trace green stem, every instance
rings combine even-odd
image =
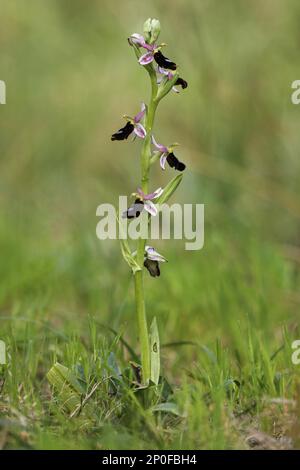
[[[143,382],[145,385],[149,383],[150,377],[150,353],[148,329],[145,305],[143,277],[143,270],[135,272],[135,291],[136,311],[138,324],[139,338],[141,346],[141,354],[142,376]],[[155,99],[157,94],[156,74],[152,68],[148,71],[151,79],[151,99],[147,111],[145,123],[145,126],[147,134],[144,140],[141,155],[141,188],[146,195],[149,191],[149,173],[151,153],[151,137],[155,113],[158,104]],[[146,240],[142,238],[138,239],[137,254],[137,263],[143,268]]]

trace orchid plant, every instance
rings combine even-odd
[[[134,278],[137,321],[141,353],[141,365],[131,362],[131,368],[124,369],[122,375],[112,351],[107,359],[107,363],[104,367],[104,379],[109,371],[112,384],[120,383],[120,376],[126,382],[128,378],[131,387],[134,383],[136,391],[141,389],[143,399],[149,406],[154,386],[155,392],[160,393],[158,386],[160,384],[168,390],[164,377],[160,377],[160,364],[159,337],[156,319],[154,316],[148,332],[148,326],[145,305],[143,277],[145,268],[154,279],[160,276],[160,266],[168,260],[149,244],[146,239],[140,236],[135,249],[131,251],[124,228],[124,222],[131,224],[133,219],[139,218],[143,212],[147,224],[158,214],[160,205],[167,202],[180,183],[186,166],[175,156],[174,149],[179,144],[164,145],[153,136],[155,113],[160,102],[170,91],[179,92],[178,87],[187,88],[187,82],[179,76],[177,64],[164,56],[161,50],[166,44],[157,42],[160,32],[160,22],[155,19],[148,19],[144,24],[144,35],[133,33],[128,39],[129,43],[136,55],[139,65],[145,69],[149,75],[151,84],[151,95],[148,105],[141,103],[141,109],[133,117],[125,115],[126,124],[111,136],[111,141],[122,141],[132,136],[134,141],[138,137],[142,143],[140,159],[141,181],[137,188],[132,194],[133,202],[119,217],[119,236],[122,254],[132,271]],[[96,408],[89,400],[100,383],[97,379],[90,392],[88,385],[88,380],[78,364],[71,369],[56,361],[47,374],[48,381],[58,393],[63,405],[62,409],[72,417],[80,415],[83,409],[88,417],[97,416]],[[177,174],[164,187],[153,190],[150,184],[150,168],[159,163],[163,171],[168,166]],[[174,403],[162,403],[166,410],[170,411],[169,404],[174,408]],[[155,410],[163,410],[161,406]],[[134,352],[133,358],[137,359]]]
[[[161,50],[166,44],[157,42],[160,32],[160,22],[156,19],[149,18],[144,24],[144,34],[133,33],[128,39],[129,44],[135,52],[138,62],[149,74],[151,85],[151,97],[148,105],[142,103],[141,110],[133,117],[125,115],[126,124],[111,136],[111,140],[116,141],[126,140],[131,135],[142,139],[142,146],[140,159],[141,173],[141,180],[140,185],[132,195],[134,200],[131,206],[122,214],[122,218],[133,219],[139,217],[143,210],[147,211],[149,217],[155,217],[158,212],[158,205],[167,201],[178,186],[182,178],[182,173],[187,166],[174,155],[174,148],[179,144],[164,145],[157,142],[153,134],[155,114],[160,101],[172,90],[178,93],[178,85],[183,89],[187,88],[187,82],[179,76],[177,64],[164,56]],[[152,247],[147,245],[146,239],[140,238],[137,242],[136,250],[132,252],[129,247],[127,241],[122,240],[121,245],[123,256],[133,270],[135,289],[135,298],[138,330],[141,349],[141,382],[143,386],[147,387],[151,381],[157,384],[159,379],[159,362],[153,358],[153,352],[157,352],[159,342],[155,318],[151,326],[149,337],[145,305],[143,277],[143,268],[146,268],[152,277],[160,277],[160,263],[166,262],[165,258]],[[180,172],[165,187],[149,192],[150,183],[149,179],[150,167],[160,161],[160,166],[164,171],[167,163],[174,170]]]

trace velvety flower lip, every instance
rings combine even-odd
[[[132,118],[129,116],[123,116],[127,121],[126,125],[122,128],[112,135],[111,139],[112,141],[117,140],[123,140],[127,139],[132,132],[137,136],[144,139],[146,135],[146,131],[144,127],[140,122],[144,116],[146,111],[146,107],[145,103],[142,103],[140,112],[138,113]]]
[[[164,56],[160,50],[156,50],[154,53],[154,58],[157,64],[161,67],[165,69],[176,70],[177,68],[177,67],[176,63],[172,62],[171,60]]]
[[[134,131],[134,126],[129,120],[124,127],[120,129],[110,137],[112,141],[119,140],[124,140],[128,138],[130,134]]]
[[[182,88],[183,89],[187,88],[188,84],[187,81],[180,77],[179,77],[176,82],[175,85],[180,85]]]
[[[152,247],[150,246],[146,246],[145,248],[145,252],[144,265],[152,277],[159,277],[160,275],[160,270],[159,263],[162,262],[166,262],[167,260],[161,255]]]
[[[181,172],[185,170],[186,166],[183,162],[180,162],[173,152],[172,152],[168,154],[167,159],[166,157],[167,162],[171,168],[175,168],[175,170],[177,170]]]
[[[173,148],[176,144],[171,145],[173,146],[167,147],[165,146],[156,142],[156,141],[153,135],[152,138],[152,142],[159,152],[161,152],[160,161],[160,165],[163,170],[165,170],[165,166],[166,162],[168,163],[171,168],[175,168],[175,170],[181,171],[185,171],[186,165],[182,162],[180,162],[173,152]]]
[[[148,259],[145,259],[144,262],[144,266],[148,271],[152,277],[159,277],[160,275],[160,269],[159,264],[157,261],[153,261]]]
[[[126,218],[131,219],[139,217],[139,216],[142,211],[144,207],[144,203],[138,197],[134,202],[127,210],[123,212],[122,217],[122,218]]]

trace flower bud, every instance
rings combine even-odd
[[[150,18],[149,18],[145,21],[144,26],[144,35],[145,39],[148,44],[152,44],[156,42],[159,36],[161,28],[159,20]]]

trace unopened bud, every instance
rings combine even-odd
[[[159,20],[150,18],[149,18],[145,21],[144,26],[144,35],[145,39],[148,44],[152,44],[156,42],[159,36],[161,28]]]

